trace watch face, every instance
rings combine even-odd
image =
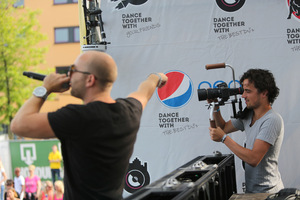
[[[43,94],[45,92],[44,89],[39,87],[38,89],[37,87],[37,93],[39,94]]]
[[[35,96],[45,98],[47,94],[47,91],[45,87],[41,86],[36,88],[35,89],[33,93]]]

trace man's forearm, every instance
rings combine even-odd
[[[227,136],[225,141],[224,142],[225,145],[237,156],[242,160],[247,163],[249,164],[249,159],[250,161],[249,156],[251,159],[251,150],[245,148],[240,145],[234,141],[231,137]]]
[[[138,100],[142,103],[144,109],[147,103],[150,99],[155,91],[156,87],[160,85],[158,85],[161,81],[161,85],[163,85],[165,84],[167,80],[166,76],[163,74],[159,75],[155,74],[150,74],[147,78],[147,79],[142,82],[139,86],[137,90],[129,95],[128,97],[132,97],[137,99]],[[165,76],[165,77],[160,78],[161,75]]]
[[[40,109],[45,101],[41,98],[38,98],[34,96],[32,96],[20,109],[17,113],[15,117],[13,119],[11,123],[11,131],[17,135],[24,137],[37,138],[54,138],[55,136],[54,132],[50,126],[47,115],[47,113],[39,113]]]
[[[11,130],[15,133],[20,134],[18,133],[28,132],[27,127],[28,129],[28,125],[33,123],[33,121],[31,121],[31,117],[39,112],[44,102],[45,101],[41,98],[38,98],[34,96],[31,97],[31,98],[27,100],[24,104],[19,110],[13,119],[11,123]]]
[[[45,101],[44,99],[33,96],[32,97],[28,99],[17,113],[15,117],[17,117],[23,115],[28,115],[32,114],[39,113],[40,110]]]
[[[225,123],[226,123],[221,114],[220,108],[219,106],[215,106],[214,113],[214,119],[217,127],[221,127],[219,128],[224,129],[225,125]]]
[[[140,85],[138,89],[139,92],[145,92],[145,95],[148,100],[152,97],[153,93],[154,93],[159,81],[160,80],[158,76],[154,74],[150,74],[148,78],[140,84]]]

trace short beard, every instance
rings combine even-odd
[[[247,104],[247,108],[250,110],[251,110],[255,109],[259,107],[259,105],[255,105],[257,104],[249,106]]]
[[[81,96],[82,95],[80,95],[75,91],[71,88],[71,92],[70,92],[72,96],[77,98],[82,99]]]

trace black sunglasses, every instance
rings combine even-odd
[[[73,64],[69,66],[69,71],[68,69],[69,75],[70,76],[73,74],[71,73],[78,72],[84,74],[91,75],[89,74],[93,74],[92,73],[85,71],[81,71],[76,69],[74,64]],[[94,74],[95,79],[97,79],[97,78]]]

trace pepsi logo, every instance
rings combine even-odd
[[[168,107],[173,108],[179,108],[184,106],[189,102],[192,97],[193,91],[193,84],[189,76],[183,72],[179,71],[170,71],[165,74],[168,78],[168,82],[164,87],[160,88],[157,89],[157,94],[158,98],[162,104]]]

